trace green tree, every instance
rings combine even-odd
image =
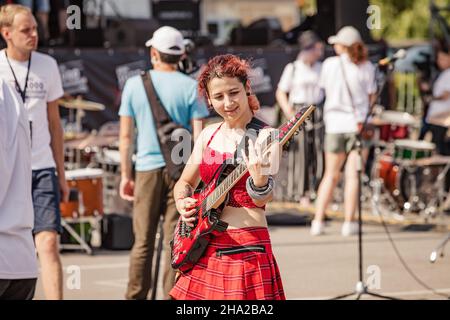
[[[370,3],[380,7],[381,15],[381,29],[375,29],[371,31],[375,39],[382,38],[389,41],[395,40],[416,39],[429,39],[430,11],[429,7],[430,3],[430,0],[397,0],[393,1],[383,0],[371,0]],[[448,5],[448,0],[436,0],[435,3],[439,6],[443,6]],[[442,14],[446,19],[448,24],[450,24],[450,16],[447,12]]]

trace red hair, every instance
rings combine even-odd
[[[363,43],[359,42],[356,42],[347,48],[349,56],[352,62],[358,65],[362,63],[368,59],[368,51],[366,47]]]
[[[247,84],[250,84],[249,77],[249,72],[251,68],[249,62],[234,55],[230,54],[216,56],[210,59],[206,65],[202,67],[201,71],[198,77],[198,83],[199,93],[207,102],[209,97],[208,88],[208,84],[215,78],[222,78],[226,77],[233,78],[238,78],[245,88]],[[248,97],[248,102],[252,113],[260,108],[260,104],[255,94],[247,93]]]

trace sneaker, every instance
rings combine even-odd
[[[324,222],[322,221],[318,221],[314,220],[311,222],[311,226],[310,233],[312,236],[316,236],[320,235],[324,233]]]
[[[311,202],[309,198],[310,197],[301,197],[300,201],[299,203],[301,207],[309,207],[311,206]]]
[[[342,236],[349,236],[358,234],[358,223],[356,222],[349,222],[347,221],[343,223],[341,231]]]

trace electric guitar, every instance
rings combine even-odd
[[[228,224],[220,219],[221,207],[230,189],[248,172],[245,162],[241,161],[222,181],[218,181],[211,183],[199,192],[191,196],[198,201],[194,216],[198,217],[194,227],[187,226],[180,217],[176,227],[173,240],[171,242],[171,264],[174,269],[185,272],[191,269],[203,254],[211,238],[218,235],[227,229]],[[294,117],[280,127],[276,132],[275,136],[269,135],[266,139],[264,146],[270,146],[274,138],[277,139],[281,147],[285,148],[289,140],[297,133],[304,122],[314,110],[316,106],[311,106],[300,109]]]

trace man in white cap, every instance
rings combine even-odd
[[[152,282],[152,263],[157,226],[161,215],[165,216],[164,229],[164,246],[166,255],[163,279],[164,297],[169,298],[168,294],[175,282],[175,271],[171,268],[169,246],[178,218],[173,195],[174,180],[169,176],[159,144],[155,121],[150,106],[141,77],[136,75],[127,81],[123,90],[120,111],[120,138],[121,172],[120,194],[123,199],[134,201],[133,212],[133,225],[135,240],[130,256],[129,279],[126,299],[146,299]],[[173,122],[181,125],[192,132],[195,140],[202,128],[202,119],[209,113],[206,107],[198,98],[196,81],[177,70],[178,63],[185,51],[183,37],[179,31],[169,26],[163,26],[154,32],[153,37],[145,43],[150,49],[150,55],[153,68],[149,73],[157,95]],[[134,181],[131,170],[131,147],[134,141],[134,128],[135,124],[137,128],[137,159],[135,164],[136,176]]]

